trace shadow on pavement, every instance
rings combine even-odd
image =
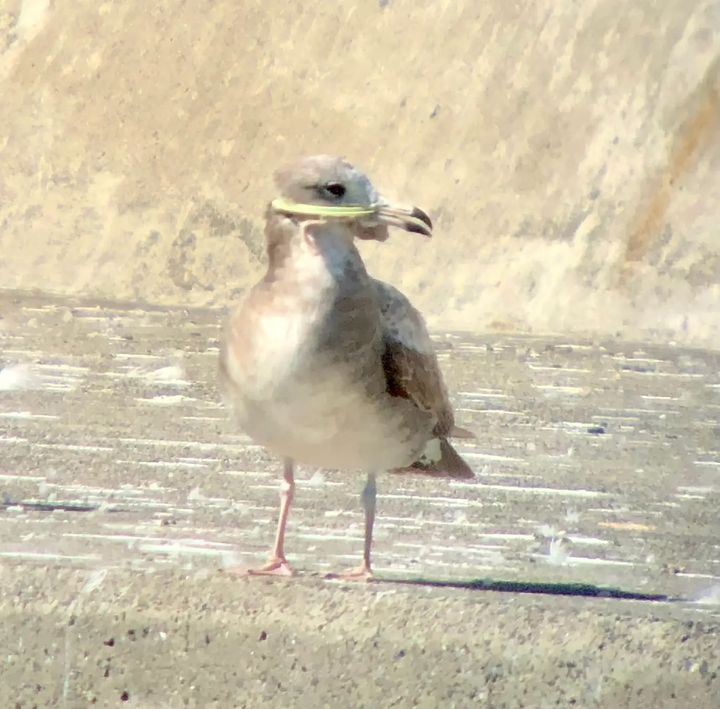
[[[678,601],[683,600],[662,594],[649,594],[627,591],[618,588],[579,583],[557,583],[510,581],[498,581],[490,579],[480,579],[458,580],[449,579],[380,577],[375,580],[385,583],[442,588],[451,588],[482,591],[585,597],[661,602]]]

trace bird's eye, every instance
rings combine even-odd
[[[346,189],[341,183],[334,182],[330,182],[325,185],[324,189],[332,195],[337,198],[341,198],[345,195]]]

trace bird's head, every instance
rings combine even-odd
[[[273,210],[280,213],[313,219],[335,219],[352,222],[356,226],[355,235],[359,238],[383,241],[388,237],[387,226],[393,226],[428,237],[432,236],[432,222],[426,213],[418,208],[392,204],[379,195],[366,175],[340,158],[327,155],[317,155],[303,158],[275,172],[275,181],[281,194],[270,204]]]

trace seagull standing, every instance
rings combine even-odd
[[[274,175],[279,194],[266,211],[267,271],[228,320],[219,366],[224,390],[238,423],[253,440],[284,460],[277,533],[269,562],[247,574],[292,575],[284,550],[286,521],[294,497],[294,464],[363,471],[368,476],[361,497],[365,515],[364,555],[360,566],[341,575],[345,578],[370,579],[372,534],[376,507],[376,473],[383,471],[412,471],[461,478],[475,477],[471,469],[446,439],[473,435],[455,426],[453,413],[431,341],[422,316],[399,290],[368,275],[354,239],[386,241],[390,225],[430,238],[432,221],[421,209],[392,205],[381,197],[364,174],[340,158],[322,155],[303,158]]]

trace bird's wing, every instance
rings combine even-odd
[[[388,394],[409,399],[419,408],[434,414],[437,420],[434,432],[442,437],[456,435],[460,431],[454,427],[454,416],[431,339],[422,316],[402,293],[390,285],[378,280],[374,280],[381,312],[384,344],[383,362]]]

